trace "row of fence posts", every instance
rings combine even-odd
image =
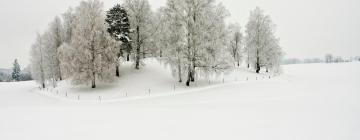
[[[54,91],[55,89],[50,88],[46,88],[44,89],[40,87],[39,88],[40,90],[44,90],[45,92],[45,89],[47,93],[53,93],[58,96],[62,93],[58,90],[57,89],[55,93]],[[81,95],[77,95],[72,97],[76,97],[74,98],[72,99],[79,100],[80,102],[81,96]],[[103,98],[102,96],[98,96],[97,98],[99,102],[100,100],[100,103],[103,99]],[[67,91],[66,91],[64,95],[66,97],[64,98],[68,98],[70,97]],[[127,97],[127,92],[126,95]]]
[[[102,96],[98,96],[97,99],[100,103],[103,99],[103,97]],[[151,88],[149,88],[147,92],[147,95],[151,96]],[[78,95],[74,97],[76,97],[76,100],[80,101],[81,97],[82,96]],[[50,91],[51,94],[53,91],[53,89],[46,88],[47,93],[48,92]],[[67,91],[65,93],[65,98],[69,98],[70,97]],[[172,88],[175,93],[176,90],[176,84],[174,84]],[[56,95],[60,95],[60,94],[59,90],[56,90]],[[125,97],[128,97],[128,93],[126,90],[125,95]],[[208,79],[208,84],[210,85],[212,84],[210,79],[209,81]],[[222,83],[225,83],[225,78],[223,78],[222,81]],[[266,76],[262,76],[262,79],[268,78]],[[249,77],[246,77],[246,81],[249,81]],[[255,80],[257,80],[260,78],[256,77],[255,76]],[[238,77],[237,78],[236,76],[235,81],[238,81]],[[41,90],[46,90],[44,89],[43,89],[40,87],[38,88]],[[271,77],[269,74],[268,79],[271,79]],[[196,87],[197,86],[197,82],[195,82]]]
[[[255,77],[255,80],[259,80],[260,78],[259,77]],[[223,78],[222,81],[222,83],[225,83],[225,78]],[[208,84],[211,85],[211,80],[208,80]],[[235,80],[236,83],[238,81],[238,77],[236,77]],[[249,81],[249,77],[245,77],[247,78],[244,80]],[[262,76],[262,79],[266,79],[266,76]],[[268,79],[271,79],[271,77],[269,74]]]

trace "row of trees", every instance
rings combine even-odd
[[[349,62],[352,60],[350,59],[351,60],[346,60],[344,59],[340,56],[334,56],[331,54],[326,54],[325,57],[325,62],[328,63],[336,63]]]
[[[33,77],[41,84],[44,89],[47,84],[56,86],[57,81],[64,79],[70,79],[73,84],[91,84],[92,88],[96,88],[96,81],[99,80],[110,81],[113,77],[118,60],[115,54],[118,50],[116,42],[111,39],[110,36],[106,30],[105,19],[103,8],[103,3],[97,0],[90,0],[88,1],[82,1],[79,6],[74,9],[70,8],[67,12],[62,15],[62,20],[58,17],[55,18],[45,33],[38,35],[34,45],[32,47],[32,57],[31,64]]]
[[[38,35],[31,52],[32,56],[31,65],[33,77],[44,87],[49,84],[55,86],[58,81],[65,79],[71,80],[73,84],[90,84],[92,88],[96,88],[96,81],[112,81],[115,76],[119,77],[119,67],[121,60],[133,61],[135,69],[140,69],[143,64],[142,60],[147,57],[160,57],[162,61],[171,66],[174,77],[178,78],[179,83],[184,81],[188,87],[198,77],[211,74],[230,69],[236,65],[240,66],[242,61],[246,61],[248,67],[253,66],[258,74],[261,68],[268,70],[277,70],[282,56],[279,40],[274,33],[274,25],[269,17],[259,7],[251,12],[248,24],[246,25],[245,36],[242,32],[239,24],[226,25],[225,20],[229,15],[225,7],[212,0],[168,0],[165,6],[154,12],[147,0],[124,0],[122,5],[118,4],[104,13],[103,3],[97,0],[81,1],[79,6],[74,9],[70,9],[60,17],[56,17],[45,32]]]

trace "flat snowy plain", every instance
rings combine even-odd
[[[88,87],[72,87],[67,82],[60,83],[57,89],[38,90],[36,82],[0,83],[0,140],[117,140],[225,140],[360,140],[360,63],[324,64],[304,64],[283,66],[283,74],[275,77],[264,75],[259,75],[239,69],[228,75],[216,77],[209,81],[203,80],[189,88],[175,82],[166,68],[160,67],[157,62],[151,62],[142,70],[130,73],[132,67],[124,65],[122,70],[123,77],[114,84],[109,85],[103,84],[99,85],[98,89],[92,90]]]

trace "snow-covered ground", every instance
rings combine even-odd
[[[158,140],[183,140],[190,139],[237,140],[241,139],[254,140],[360,140],[360,63],[326,64],[291,65],[283,66],[284,74],[276,77],[265,75],[257,75],[242,69],[236,70],[229,75],[219,76],[210,80],[200,79],[196,86],[188,88],[180,84],[176,84],[176,80],[172,78],[170,72],[153,59],[143,70],[132,73],[130,65],[123,65],[122,78],[113,84],[100,84],[97,89],[92,90],[88,87],[72,87],[66,82],[60,83],[57,89],[39,90],[34,82],[0,83],[0,140],[21,140],[25,139],[48,140],[110,140],[114,139],[137,140],[151,139]]]

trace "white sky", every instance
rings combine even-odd
[[[266,14],[270,14],[277,27],[277,34],[281,39],[281,45],[286,54],[285,58],[299,57],[297,58],[316,57],[322,57],[327,53],[347,57],[360,55],[360,0],[215,0],[218,2],[222,2],[229,11],[231,15],[228,20],[230,22],[239,22],[243,27],[246,23],[251,10],[258,6],[265,10]],[[0,68],[10,68],[15,58],[18,58],[20,63],[23,67],[29,63],[30,47],[35,40],[36,32],[41,32],[47,28],[48,24],[56,16],[66,11],[69,6],[75,7],[79,4],[80,0],[0,0]],[[149,0],[154,10],[155,9],[165,4],[166,0]],[[106,10],[121,0],[104,0]]]

